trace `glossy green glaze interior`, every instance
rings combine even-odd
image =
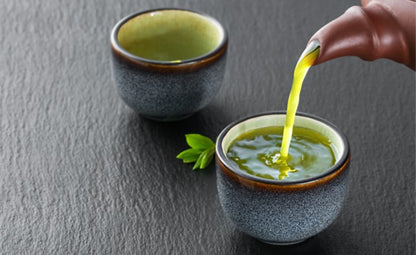
[[[158,10],[141,14],[129,20],[120,27],[117,38],[121,47],[130,53],[145,59],[160,61],[179,62],[204,55],[214,50],[220,43],[224,37],[224,31],[221,25],[215,20],[207,16],[184,10]]]

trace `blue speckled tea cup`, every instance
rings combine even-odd
[[[332,141],[336,162],[332,167],[320,175],[297,181],[284,181],[267,179],[251,175],[244,171],[239,169],[238,165],[226,156],[228,150],[233,141],[240,135],[255,129],[273,126],[284,126],[285,112],[276,112],[253,116],[233,123],[226,127],[220,134],[216,142],[217,174],[217,185],[220,202],[226,214],[239,230],[266,243],[281,245],[295,244],[315,235],[329,226],[336,218],[340,212],[347,193],[347,186],[348,166],[350,159],[350,151],[347,139],[334,125],[322,119],[309,114],[299,113],[295,120],[295,126],[311,129],[324,135]]]
[[[225,70],[227,45],[228,40],[226,31],[218,21],[208,15],[188,10],[172,8],[168,9],[156,9],[133,14],[124,18],[116,24],[111,34],[112,68],[113,79],[120,96],[127,105],[143,116],[160,121],[173,121],[188,117],[208,104],[218,92],[221,86]],[[154,56],[165,51],[171,51],[171,45],[166,38],[159,40],[157,36],[168,32],[173,41],[172,45],[176,45],[173,53],[178,52],[176,59],[150,59],[146,55],[128,48],[135,43],[144,44],[150,39]],[[180,59],[182,51],[186,52],[188,46],[201,55],[190,55],[189,58]],[[186,31],[192,32],[192,37],[187,37]],[[210,48],[205,44],[208,39]],[[204,48],[198,49],[199,45]]]

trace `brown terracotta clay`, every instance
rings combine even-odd
[[[319,64],[332,59],[344,56],[357,56],[365,60],[373,60],[381,58],[387,58],[403,64],[416,71],[415,60],[415,34],[416,22],[415,18],[416,8],[416,2],[408,0],[361,0],[363,7],[355,6],[348,9],[345,13],[322,28],[312,36],[309,43],[313,41],[318,40],[320,44],[320,54],[314,64]]]

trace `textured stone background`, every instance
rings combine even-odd
[[[204,172],[192,172],[190,167],[175,159],[176,154],[186,147],[184,134],[192,132],[202,133],[213,138],[230,122],[251,114],[285,108],[294,66],[309,37],[319,28],[359,1],[228,0],[224,1],[158,0],[96,1],[32,0],[0,1],[0,254],[343,254],[413,254],[415,247],[415,77],[410,69],[387,60],[365,62],[353,57],[338,59],[312,68],[305,82],[299,109],[331,120],[349,136],[353,154],[351,188],[343,212],[330,228],[299,246],[278,248],[263,244],[237,231],[225,217],[218,202],[213,165]],[[228,29],[230,38],[227,68],[223,88],[215,100],[207,107],[187,120],[176,123],[159,123],[142,119],[120,101],[111,80],[109,57],[109,32],[117,21],[131,12],[166,6],[189,8],[208,13],[220,20]]]

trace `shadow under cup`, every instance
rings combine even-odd
[[[236,163],[228,159],[226,155],[233,141],[242,134],[260,128],[278,126],[284,126],[286,112],[277,112],[254,116],[232,123],[221,132],[216,142],[217,170],[217,185],[220,202],[226,214],[233,222],[239,230],[264,242],[279,245],[286,245],[300,242],[319,233],[326,228],[336,219],[342,208],[347,192],[348,165],[350,160],[350,151],[347,139],[334,125],[316,116],[300,113],[296,117],[294,126],[311,129],[323,135],[331,140],[336,161],[331,168],[316,176],[294,181],[271,180],[251,175],[240,169]]]
[[[113,79],[119,94],[125,103],[141,115],[153,119],[164,121],[178,120],[187,117],[206,106],[214,97],[220,89],[225,71],[227,45],[228,41],[226,31],[218,21],[207,15],[184,9],[156,9],[134,14],[126,17],[116,24],[111,33],[112,67]]]

